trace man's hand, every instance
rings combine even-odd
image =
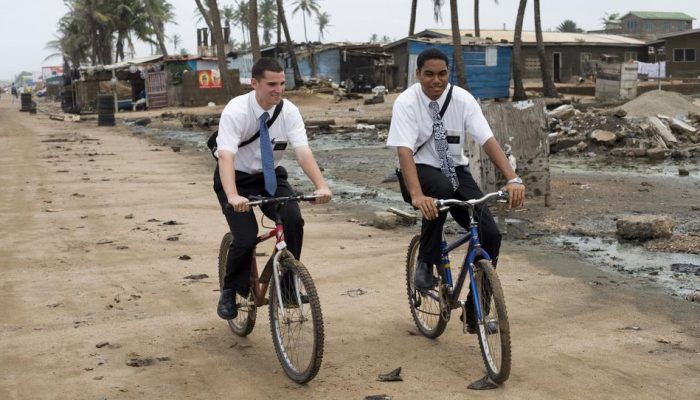
[[[416,208],[420,210],[424,218],[428,220],[432,220],[438,217],[438,211],[437,207],[433,198],[422,195],[420,196],[412,197],[412,205]]]
[[[509,208],[518,207],[524,205],[525,193],[525,185],[520,183],[510,183],[505,186],[505,190],[508,192]]]
[[[313,193],[313,195],[318,196],[314,201],[315,204],[323,204],[328,202],[331,200],[332,194],[329,188],[327,187],[323,187],[316,189]]]
[[[248,199],[237,194],[227,198],[229,203],[236,212],[246,212],[250,210],[250,208],[248,205]]]

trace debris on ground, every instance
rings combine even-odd
[[[399,367],[386,374],[379,374],[378,379],[380,381],[386,382],[399,381],[403,381],[402,377],[400,375],[401,371],[401,367]]]
[[[687,97],[678,93],[655,90],[644,94],[614,109],[585,108],[579,105],[565,104],[547,112],[551,154],[563,151],[569,154],[602,154],[618,157],[646,157],[650,159],[663,159],[670,157],[677,159],[684,159],[700,153],[700,108]]]

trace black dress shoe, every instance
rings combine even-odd
[[[426,291],[432,289],[437,283],[437,278],[433,274],[433,266],[423,261],[418,261],[415,272],[415,280],[414,282],[416,289]]]
[[[237,308],[235,302],[235,289],[222,289],[219,301],[217,308],[217,313],[220,318],[227,320],[235,319],[237,316]]]

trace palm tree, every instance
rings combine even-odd
[[[291,62],[294,73],[295,87],[299,87],[303,84],[303,80],[302,80],[294,49],[294,45],[291,39],[285,15],[284,10],[283,0],[277,0],[277,8],[278,16],[279,20],[284,32],[287,48]]]
[[[584,32],[583,29],[579,28],[575,22],[571,20],[567,19],[562,22],[556,29],[560,32],[580,33]]]
[[[378,43],[379,41],[379,35],[375,33],[374,33],[370,36],[369,40],[369,43],[372,44]]]
[[[433,0],[433,2],[434,20],[437,22],[442,22],[441,9],[444,3],[444,0]]]
[[[409,36],[413,36],[415,32],[416,11],[417,5],[417,0],[412,0],[411,3],[411,12],[410,17],[409,32]]]
[[[451,20],[452,32],[454,67],[457,71],[458,85],[464,89],[468,89],[463,60],[462,53],[461,37],[458,18],[457,0],[450,0]]]
[[[209,11],[206,5],[202,4],[201,0],[195,0],[200,15],[200,19],[204,19],[205,22],[210,32],[214,32],[213,24],[210,16]],[[216,42],[213,34],[211,40],[213,46],[215,46]]]
[[[278,18],[277,17],[277,6],[275,0],[262,0],[258,2],[259,6],[258,14],[259,18],[260,26],[263,30],[262,40],[265,45],[269,45],[272,40],[272,33],[275,29]]]
[[[513,44],[512,63],[514,90],[513,101],[519,101],[527,99],[523,84],[523,69],[524,69],[522,57],[522,28],[527,0],[520,0],[516,20]]]
[[[319,13],[317,16],[316,22],[319,28],[319,41],[322,41],[325,32],[327,32],[330,25],[330,16],[331,15],[326,12],[322,12],[324,13]]]
[[[543,95],[546,97],[558,97],[558,94],[552,78],[551,64],[547,61],[543,39],[541,26],[540,9],[540,0],[534,0],[534,11],[537,53],[539,58],[543,85]]]
[[[307,43],[308,41],[306,26],[306,14],[310,17],[312,16],[312,12],[316,14],[320,14],[320,7],[316,0],[295,0],[296,7],[292,10],[292,15],[295,15],[298,11],[302,11],[303,22],[304,26],[305,40]]]
[[[171,39],[173,46],[174,53],[177,53],[178,46],[181,44],[181,36],[178,34],[174,34]]]
[[[235,8],[232,15],[232,19],[235,25],[239,25],[241,27],[243,38],[243,47],[246,48],[246,36],[245,32],[248,30],[249,16],[249,5],[247,1],[243,0],[238,2],[237,0]]]
[[[217,57],[221,80],[226,92],[231,97],[235,96],[233,83],[230,78],[227,66],[223,35],[221,24],[221,19],[217,2],[217,0],[207,0],[210,15],[213,27],[212,35],[215,39],[217,51]]]
[[[164,23],[167,19],[172,20],[172,12],[170,12],[168,8],[169,4],[165,1],[161,0],[143,0],[146,12],[149,17],[151,24],[156,36],[161,53],[164,57],[168,55],[165,43],[165,37],[163,29]],[[170,13],[170,19],[166,16]]]
[[[474,0],[474,25],[475,37],[480,37],[480,31],[479,10],[479,0]],[[498,4],[498,0],[494,0],[495,3]]]
[[[258,36],[258,11],[257,0],[249,0],[248,4],[249,12],[249,17],[248,24],[250,35],[251,46],[251,50],[253,55],[253,60],[256,61],[261,58],[260,42]]]

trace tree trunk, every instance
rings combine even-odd
[[[514,89],[513,101],[519,101],[527,99],[523,84],[523,68],[524,70],[522,55],[522,29],[524,16],[527,0],[520,0],[516,20],[514,36],[514,42],[512,58],[512,65]]]
[[[253,60],[256,61],[261,58],[261,54],[260,45],[258,34],[258,19],[257,4],[257,0],[249,0],[249,27],[251,47],[251,51],[253,55]]]
[[[412,0],[411,7],[410,23],[409,28],[409,36],[413,36],[415,32],[416,12],[417,4],[417,0]]]
[[[233,83],[230,78],[228,71],[222,31],[220,14],[218,9],[217,0],[207,0],[213,27],[212,36],[215,39],[217,51],[217,57],[220,74],[223,86],[230,97],[234,97],[235,96]]]
[[[458,86],[468,90],[468,88],[462,55],[461,37],[458,19],[458,15],[457,0],[450,0],[451,20],[452,30],[454,67],[457,73]]]
[[[535,31],[536,31],[536,43],[538,55],[540,63],[543,86],[543,95],[546,97],[558,97],[558,94],[552,78],[552,70],[551,72],[552,65],[548,62],[546,57],[541,26],[540,9],[540,0],[534,0]]]
[[[475,37],[480,37],[480,31],[479,10],[479,0],[474,0],[474,25]]]
[[[205,22],[209,30],[209,31],[213,33],[214,29],[212,23],[210,15],[208,14],[206,10],[203,6],[201,2],[201,0],[195,0],[196,3],[201,15]],[[211,38],[212,46],[215,46],[216,42],[213,35],[211,35]]]
[[[162,55],[164,56],[168,56],[167,48],[165,44],[164,35],[161,24],[155,19],[151,2],[151,0],[144,0],[144,4],[148,15],[156,35]]]
[[[288,51],[294,73],[295,88],[303,85],[303,81],[301,77],[300,70],[297,62],[296,55],[294,51],[294,45],[291,39],[285,15],[284,10],[283,0],[276,0],[278,8],[278,14],[284,33]]]

